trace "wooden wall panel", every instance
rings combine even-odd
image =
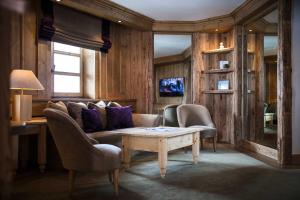
[[[141,112],[145,113],[152,112],[153,96],[152,82],[153,72],[153,37],[151,31],[143,31],[137,30],[116,24],[112,23],[110,32],[112,44],[113,45],[108,54],[97,52],[92,56],[94,60],[88,63],[96,65],[93,71],[93,77],[94,85],[89,81],[85,83],[86,89],[85,97],[92,98],[115,99],[137,99],[137,112]],[[45,88],[45,91],[32,92],[34,99],[51,99],[52,95],[52,91],[51,68],[52,64],[51,49],[51,42],[37,41],[37,1],[33,0],[28,3],[27,9],[24,14],[14,14],[12,17],[12,39],[10,45],[13,47],[11,51],[12,55],[11,61],[13,68],[29,69],[33,71]],[[92,72],[90,68],[85,71],[90,76]]]
[[[137,99],[137,112],[146,113],[152,113],[153,93],[153,88],[152,84],[153,74],[153,37],[152,32],[136,30],[116,24],[112,24],[111,29],[111,40],[113,45],[108,54],[101,54],[97,56],[100,58],[99,66],[100,72],[99,90],[100,89],[98,98],[103,98],[108,99],[112,98],[117,99]]]
[[[155,92],[154,111],[156,114],[160,110],[165,106],[169,104],[174,104],[191,103],[191,61],[192,60],[188,59],[186,60],[174,63],[169,63],[165,64],[155,65],[154,70],[155,76],[155,80],[154,84]],[[184,96],[182,97],[160,97],[159,94],[159,80],[163,78],[170,78],[173,77],[184,77],[185,80],[184,85]]]
[[[235,89],[233,83],[233,77],[232,73],[218,74],[205,74],[204,71],[209,69],[218,68],[218,61],[222,59],[234,60],[236,58],[231,54],[222,54],[205,56],[201,53],[204,51],[218,49],[220,45],[220,42],[223,42],[224,46],[229,48],[234,47],[233,31],[225,33],[193,33],[192,52],[192,84],[193,92],[192,99],[193,103],[205,105],[209,110],[213,120],[217,128],[218,136],[218,141],[223,142],[234,143],[234,118],[233,114],[234,110],[234,98],[232,94],[204,94],[203,91],[210,89],[216,90],[217,86],[217,81],[221,79],[230,79],[230,88]],[[229,65],[236,71],[236,65],[234,61]]]

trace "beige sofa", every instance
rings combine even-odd
[[[133,116],[133,123],[135,127],[155,127],[160,125],[161,121],[159,115],[153,114],[139,114],[133,113],[132,118]],[[121,136],[117,134],[112,131],[98,131],[100,132],[96,132],[87,134],[88,136],[89,137],[96,140],[100,143],[105,144],[112,144],[120,147],[121,145]]]

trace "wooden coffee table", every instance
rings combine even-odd
[[[140,127],[131,128],[114,130],[114,132],[122,135],[123,159],[124,166],[127,170],[130,165],[130,150],[136,150],[154,152],[158,152],[158,159],[160,170],[161,178],[165,177],[166,171],[168,152],[173,150],[188,146],[192,146],[192,150],[193,160],[195,164],[198,162],[199,150],[199,132],[205,129],[199,128],[187,128],[165,127],[146,128]]]

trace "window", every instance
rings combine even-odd
[[[53,92],[54,96],[82,96],[82,67],[81,48],[64,44],[54,42],[53,45],[53,70],[52,68]]]

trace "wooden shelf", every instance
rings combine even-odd
[[[201,91],[205,94],[233,94],[234,92],[234,91],[230,89],[231,90],[207,90]]]
[[[216,49],[212,50],[202,51],[203,54],[208,54],[223,53],[228,53],[234,50],[234,48],[225,48],[221,49]]]
[[[207,74],[223,73],[227,73],[234,72],[234,70],[232,69],[209,69],[211,70],[206,70],[202,71],[202,73]]]

